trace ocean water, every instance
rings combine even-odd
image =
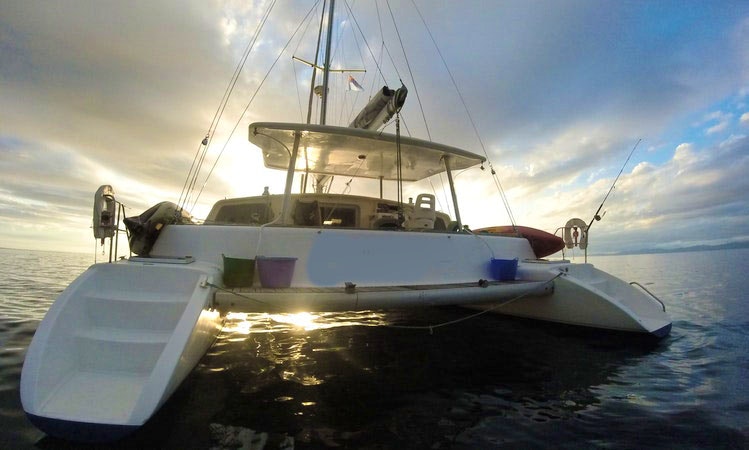
[[[397,327],[441,324],[470,314],[457,307],[404,312],[372,312],[299,315],[232,315],[215,344],[166,405],[133,437],[104,448],[221,448],[210,424],[249,428],[261,434],[268,449],[293,441],[294,448],[419,449],[558,448],[749,448],[749,306],[743,283],[749,268],[749,249],[671,254],[593,257],[591,263],[628,281],[639,281],[663,300],[674,323],[670,337],[656,342],[619,335],[485,314],[464,322],[431,330]],[[0,249],[0,448],[91,448],[49,438],[30,424],[22,411],[18,390],[24,355],[37,325],[56,296],[93,261],[93,256]]]

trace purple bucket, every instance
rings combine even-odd
[[[503,259],[496,259],[492,258],[490,262],[490,273],[492,278],[499,281],[511,281],[515,280],[517,272],[518,260],[517,258],[509,260]]]
[[[258,256],[256,259],[256,265],[262,287],[271,288],[279,288],[290,287],[293,276],[295,265],[297,258],[293,257],[270,257]]]

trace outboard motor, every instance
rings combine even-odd
[[[177,205],[171,202],[166,201],[157,204],[147,210],[140,215],[126,218],[123,221],[129,232],[128,238],[131,251],[135,254],[141,256],[148,256],[161,231],[164,226],[172,224],[185,224],[192,223],[190,216]]]

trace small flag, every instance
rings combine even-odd
[[[349,90],[354,91],[363,91],[363,89],[361,85],[352,77],[354,76],[349,75],[348,78],[348,82]]]

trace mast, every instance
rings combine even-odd
[[[326,37],[325,56],[325,61],[323,67],[323,80],[321,96],[320,121],[320,125],[326,125],[328,86],[331,55],[333,26],[334,14],[335,0],[330,0],[328,18],[328,24]],[[326,182],[333,182],[328,175],[316,175],[316,186],[315,191],[318,193],[323,193],[325,188]]]
[[[323,19],[325,14],[323,5],[323,11],[317,38],[314,63],[310,63],[302,60],[301,61],[311,66],[312,68],[312,73],[309,93],[307,114],[306,121],[307,125],[311,123],[312,109],[314,97],[314,89],[317,71],[319,67],[318,64],[319,53],[321,42],[321,38],[323,26]],[[302,176],[301,185],[301,192],[306,193],[308,177],[309,177],[309,169],[307,166]],[[304,157],[307,162],[307,148],[305,147],[305,152]]]
[[[328,94],[328,89],[329,71],[331,55],[332,39],[333,25],[335,0],[330,0],[328,19],[328,26],[326,38],[325,61],[323,68],[323,75],[322,96],[320,118],[320,124],[325,126],[326,122],[327,98]]]

